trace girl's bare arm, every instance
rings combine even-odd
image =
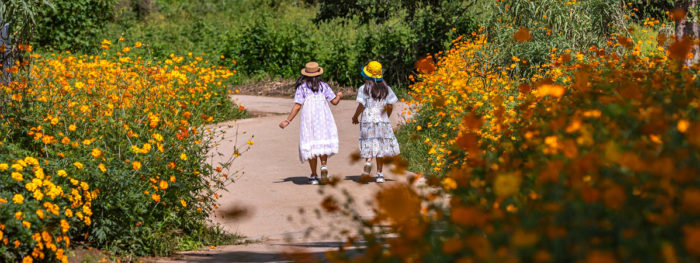
[[[342,92],[338,92],[336,95],[336,97],[332,100],[330,102],[331,104],[336,105],[338,104],[343,95]]]
[[[393,111],[393,104],[387,104],[385,108],[386,114],[387,112],[387,117],[390,117]]]
[[[360,103],[358,103],[358,108],[357,106],[356,111],[352,119],[353,124],[358,124],[359,122],[358,118],[361,113],[363,112],[365,107]]]
[[[282,121],[279,125],[279,127],[283,129],[287,126],[289,125],[289,124],[295,117],[298,113],[299,111],[302,107],[302,105],[298,103],[295,103],[287,119]]]

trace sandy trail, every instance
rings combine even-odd
[[[330,174],[341,179],[337,187],[309,185],[307,181],[310,171],[307,163],[300,163],[298,155],[299,125],[299,115],[284,131],[277,126],[292,109],[293,99],[237,95],[232,97],[258,117],[220,124],[222,128],[233,123],[233,130],[227,131],[224,142],[214,150],[228,157],[233,154],[233,142],[237,128],[239,144],[254,135],[254,146],[234,161],[232,169],[242,170],[242,175],[222,193],[219,202],[221,207],[212,217],[213,221],[219,223],[228,231],[246,236],[254,244],[216,247],[205,251],[185,252],[177,255],[171,260],[182,262],[287,262],[279,253],[306,251],[322,258],[323,252],[337,248],[343,240],[338,234],[342,229],[351,230],[356,229],[355,225],[345,217],[331,215],[323,211],[320,204],[325,196],[332,195],[339,200],[345,200],[342,193],[346,190],[355,200],[355,208],[364,216],[372,216],[372,207],[366,202],[373,198],[378,189],[405,180],[405,175],[392,174],[385,168],[387,183],[379,184],[372,182],[365,184],[358,183],[363,163],[351,164],[350,154],[357,151],[359,127],[350,122],[358,103],[350,100],[342,100],[338,106],[331,106],[339,132],[340,148],[338,154],[330,158],[328,164]],[[248,216],[228,219],[223,212],[242,207],[248,209]],[[401,112],[405,106],[398,103],[391,119],[394,126],[402,122]],[[224,158],[216,156],[211,161],[218,163]]]

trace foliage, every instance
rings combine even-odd
[[[332,1],[321,1],[319,5],[320,11],[316,17],[316,21],[331,21],[338,18],[352,18],[360,22],[359,29],[367,29],[361,32],[357,40],[358,65],[363,65],[372,60],[378,60],[388,68],[386,79],[390,82],[402,86],[408,83],[407,76],[413,72],[413,62],[426,54],[440,52],[448,48],[452,40],[460,35],[464,35],[476,30],[477,26],[472,10],[474,6],[474,1],[443,1],[439,0],[427,1],[355,1]]]
[[[416,59],[427,53],[437,52],[448,47],[454,37],[474,30],[476,25],[465,4],[458,4],[453,1],[438,1],[434,4],[394,10],[381,23],[374,20],[365,24],[360,17],[339,17],[317,21],[317,6],[300,4],[296,1],[280,1],[246,0],[232,4],[220,1],[160,1],[160,10],[139,21],[129,8],[116,15],[118,19],[107,26],[104,38],[114,40],[121,36],[127,39],[139,39],[150,44],[138,52],[142,56],[164,59],[173,54],[193,52],[209,61],[237,70],[240,74],[236,81],[272,77],[297,78],[302,65],[309,60],[319,61],[326,71],[325,78],[343,85],[352,85],[360,83],[359,68],[371,60],[378,60],[385,64],[390,82],[396,85],[404,85]]]
[[[7,24],[9,26],[8,39],[11,43],[15,43],[19,45],[4,46],[0,47],[0,68],[9,66],[13,61],[17,61],[26,66],[25,58],[22,56],[33,35],[36,23],[40,16],[42,10],[54,8],[49,0],[11,0],[0,2],[0,30]],[[8,75],[4,74],[0,74],[0,81],[7,82]]]
[[[488,37],[490,42],[503,47],[492,61],[504,67],[511,64],[511,56],[517,56],[525,62],[537,66],[547,62],[549,54],[552,49],[562,50],[582,50],[592,46],[603,47],[610,36],[614,33],[624,32],[627,28],[625,17],[628,13],[627,9],[622,9],[617,1],[600,0],[580,1],[568,1],[564,3],[558,0],[517,0],[513,1],[500,1],[492,7],[492,13],[485,24]],[[521,67],[510,74],[528,77],[535,73],[528,67]],[[523,28],[527,29],[529,34],[518,39],[512,37]]]
[[[52,47],[59,50],[88,51],[95,50],[100,40],[98,37],[104,26],[112,17],[112,12],[115,0],[51,0],[53,8],[41,8],[36,18],[35,42],[39,45],[45,47]]]
[[[445,178],[427,177],[432,188],[419,194],[410,185],[398,185],[381,190],[377,197],[378,216],[364,221],[362,240],[368,240],[367,248],[357,261],[376,262],[419,261],[424,262],[696,262],[700,257],[700,183],[700,145],[694,134],[700,129],[698,65],[688,69],[682,61],[688,56],[692,41],[660,42],[661,50],[651,56],[643,56],[630,39],[620,36],[613,45],[621,45],[626,50],[619,54],[600,48],[590,48],[585,52],[550,56],[550,62],[533,70],[541,73],[542,77],[534,80],[512,80],[505,72],[492,76],[502,70],[483,71],[483,66],[493,52],[479,52],[489,48],[483,37],[459,45],[438,61],[437,70],[424,74],[414,100],[422,106],[417,114],[432,116],[424,129],[432,131],[455,130],[434,144],[445,148]],[[396,237],[382,233],[382,223],[389,223]],[[484,86],[482,80],[496,87]],[[464,100],[475,95],[482,98]]]
[[[69,240],[86,240],[92,245],[123,253],[142,255],[147,253],[166,254],[174,247],[164,247],[163,242],[177,247],[169,233],[177,232],[186,235],[201,233],[202,225],[216,205],[217,191],[222,191],[235,175],[222,173],[222,168],[230,168],[231,162],[248,147],[233,146],[236,150],[231,159],[220,164],[207,164],[208,146],[217,142],[213,139],[221,135],[211,124],[218,121],[241,117],[242,111],[228,100],[229,91],[222,83],[234,73],[227,69],[206,64],[200,56],[174,56],[162,62],[145,61],[131,53],[143,46],[140,42],[130,45],[120,42],[113,44],[106,40],[101,43],[102,54],[91,56],[66,53],[44,55],[32,54],[33,66],[28,74],[2,88],[3,96],[11,97],[10,111],[3,116],[2,130],[3,146],[0,150],[0,161],[7,164],[26,162],[29,156],[37,159],[44,171],[40,177],[37,164],[26,168],[22,178],[10,174],[22,169],[13,167],[2,169],[5,180],[0,186],[0,198],[10,201],[0,205],[0,215],[5,228],[5,242],[0,248],[9,252],[1,255],[4,260],[19,259],[27,256],[41,258],[30,249],[45,244],[43,252],[48,258],[55,250],[39,239],[32,239],[32,233],[57,233],[59,218],[70,220]],[[42,193],[45,201],[53,202],[43,218],[34,212],[41,207]],[[24,206],[11,201],[16,194],[25,196]],[[19,219],[9,217],[21,210],[26,216]],[[15,248],[12,244],[16,239],[21,245]],[[22,227],[22,219],[32,224]],[[84,222],[83,226],[77,224],[78,219]],[[43,177],[45,181],[32,181]],[[44,186],[36,189],[32,185]]]

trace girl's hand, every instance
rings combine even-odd
[[[336,96],[339,100],[340,99],[343,97],[343,93],[341,92],[337,92]]]
[[[357,116],[353,116],[352,119],[352,123],[355,124],[359,124],[359,121]]]
[[[288,126],[290,122],[287,120],[282,120],[284,121],[280,122],[279,127],[283,129]]]

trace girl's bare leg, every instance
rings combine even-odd
[[[327,163],[328,156],[326,155],[322,155],[324,156],[320,156],[321,163],[322,165],[326,165]]]
[[[377,171],[378,173],[382,173],[383,169],[383,158],[381,158],[377,157],[376,159],[377,167]]]
[[[313,157],[315,158],[311,159],[308,160],[310,167],[312,175],[317,176],[316,170],[317,166],[317,158]]]

